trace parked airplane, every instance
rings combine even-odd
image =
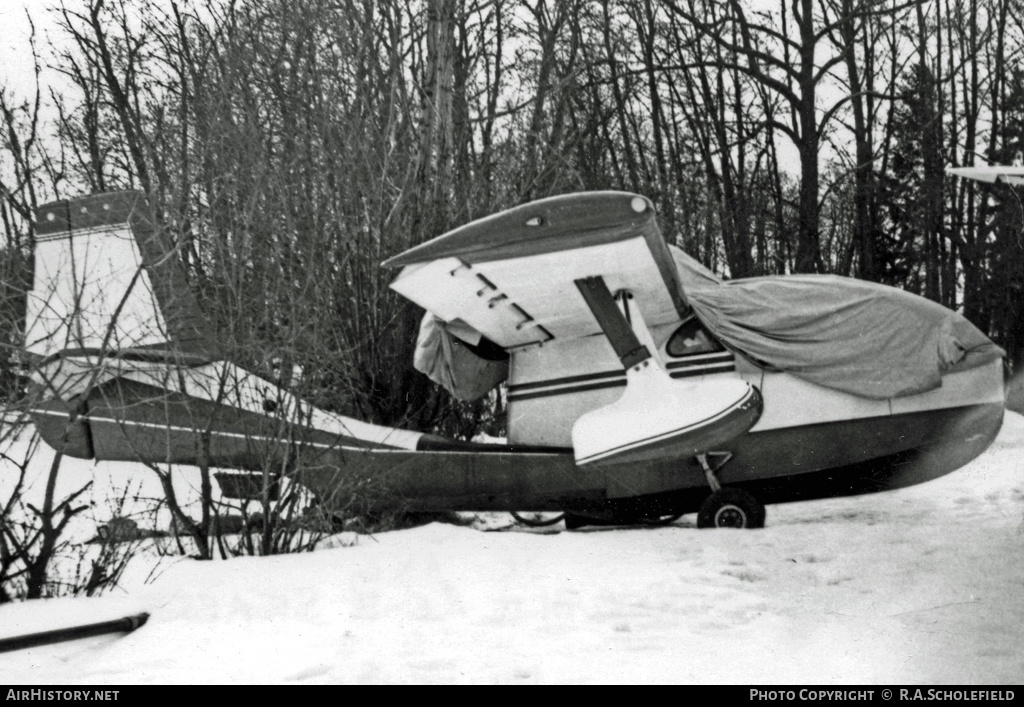
[[[833,276],[788,276],[725,282],[662,239],[652,203],[643,196],[616,192],[572,194],[533,202],[466,225],[386,261],[400,270],[392,288],[428,310],[418,344],[417,365],[461,397],[481,396],[507,378],[508,444],[479,444],[369,424],[319,409],[225,359],[141,193],[120,191],[47,204],[38,210],[35,280],[29,310],[26,348],[38,358],[32,415],[43,438],[57,450],[76,457],[196,465],[239,470],[243,476],[220,475],[223,481],[281,475],[305,485],[328,509],[346,505],[354,483],[371,480],[381,492],[377,501],[413,511],[460,510],[562,511],[570,528],[589,522],[642,522],[698,511],[698,526],[760,527],[764,522],[764,503],[873,492],[922,482],[961,467],[987,448],[1004,417],[1002,352],[964,318],[930,301],[892,288]]]

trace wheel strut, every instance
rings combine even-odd
[[[715,475],[733,456],[731,452],[707,452],[696,456],[703,469],[708,483],[713,492],[718,492],[722,488],[721,484]],[[709,461],[709,457],[715,457],[715,464],[713,467]]]
[[[737,488],[723,488],[716,474],[733,456],[728,452],[709,452],[697,456],[712,492],[702,505],[698,513],[697,524],[699,528],[729,527],[740,528],[760,528],[764,526],[765,516],[765,506],[748,492]],[[715,457],[714,461],[709,461],[709,457]]]

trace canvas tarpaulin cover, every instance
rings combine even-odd
[[[480,398],[508,377],[509,370],[508,357],[494,345],[481,345],[480,335],[458,321],[448,323],[427,312],[421,323],[414,355],[414,367],[433,381],[443,387],[458,399],[468,401]]]
[[[964,317],[930,300],[884,285],[831,275],[799,275],[753,278],[724,282],[679,249],[671,248],[688,302],[700,320],[724,345],[771,369],[783,371],[823,386],[869,398],[882,399],[920,393],[939,387],[944,373],[976,367],[1002,357],[1005,353]]]

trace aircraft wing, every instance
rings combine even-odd
[[[970,167],[946,168],[948,173],[964,178],[991,183],[1001,182],[1013,185],[1024,185],[1024,166],[989,165]]]
[[[553,197],[523,205],[470,223],[385,261],[384,266],[403,268],[390,287],[447,322],[468,327],[507,349],[602,333],[575,282],[587,277],[602,276],[610,291],[630,290],[648,327],[677,320],[689,312],[674,261],[657,226],[653,204],[643,196],[619,192],[590,192]]]

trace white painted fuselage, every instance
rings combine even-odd
[[[1001,361],[943,375],[941,387],[924,393],[885,399],[870,399],[831,389],[783,372],[768,370],[743,355],[714,346],[719,350],[690,352],[670,351],[669,342],[682,323],[653,327],[651,333],[658,357],[673,378],[707,380],[741,379],[759,388],[763,399],[763,413],[751,433],[863,419],[874,419],[924,411],[1003,402],[1003,374]],[[572,424],[583,414],[615,402],[623,393],[627,377],[606,338],[601,335],[566,341],[555,341],[513,353],[508,396],[508,430],[510,443],[570,448]]]

